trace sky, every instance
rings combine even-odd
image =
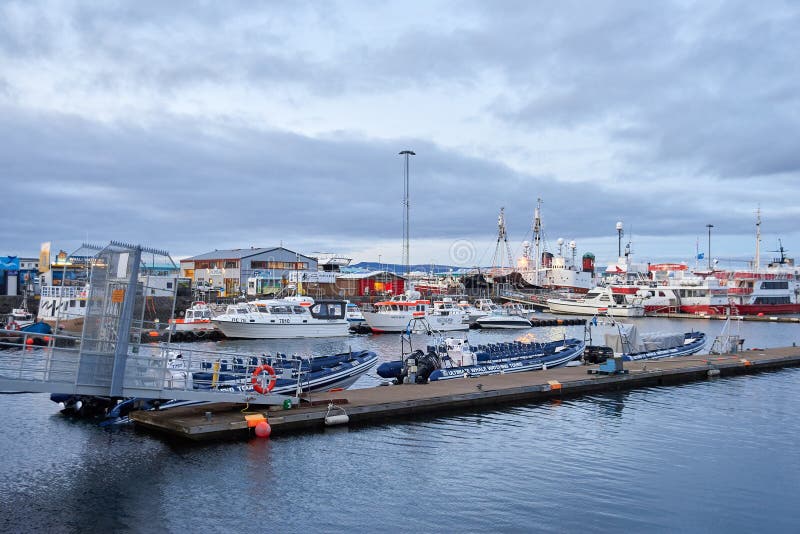
[[[361,260],[400,261],[402,249],[403,159],[398,153],[410,148],[411,262],[491,266],[496,243],[498,211],[505,208],[510,247],[516,256],[530,235],[534,207],[540,197],[546,243],[555,250],[557,238],[576,241],[578,255],[593,251],[601,264],[617,258],[616,222],[621,220],[637,261],[694,261],[695,251],[708,249],[707,224],[713,224],[711,256],[723,260],[753,257],[756,209],[762,210],[762,258],[773,256],[780,237],[790,256],[800,252],[800,53],[800,4],[788,1],[668,1],[336,2],[100,2],[0,2],[0,198],[3,231],[0,254],[36,255],[42,241],[70,251],[84,242],[126,241],[169,250],[175,259],[223,248],[282,245],[302,253],[337,252]]]

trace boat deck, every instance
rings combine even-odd
[[[131,413],[131,418],[138,427],[193,440],[224,439],[242,439],[253,435],[245,420],[245,413],[263,413],[268,419],[273,435],[286,435],[294,432],[324,428],[329,402],[340,406],[348,413],[350,424],[383,423],[401,418],[504,404],[556,399],[589,393],[675,384],[800,365],[800,346],[775,349],[745,351],[737,354],[720,356],[704,355],[624,363],[627,374],[608,375],[587,373],[598,369],[596,364],[519,373],[452,380],[421,385],[404,384],[334,392],[314,393],[302,406],[286,410],[262,411],[242,405],[224,403],[180,408],[164,411],[143,411]],[[342,414],[338,409],[330,415]]]

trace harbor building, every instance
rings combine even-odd
[[[202,291],[214,292],[223,297],[239,296],[243,294],[265,295],[278,292],[292,280],[319,271],[316,259],[282,247],[259,248],[217,250],[181,260],[180,264],[181,276],[191,280],[193,288]]]
[[[402,276],[386,271],[374,271],[365,273],[352,273],[339,275],[336,279],[336,286],[338,294],[345,298],[400,295],[405,291],[405,280]]]
[[[0,258],[0,295],[16,296],[26,292],[33,294],[38,272],[38,260],[35,258],[23,258],[16,256],[5,256]]]

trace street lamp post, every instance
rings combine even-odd
[[[622,221],[618,221],[616,224],[616,229],[618,233],[618,258],[622,258],[622,253],[621,242],[623,235],[623,225]]]
[[[708,229],[708,268],[709,272],[710,272],[712,268],[711,249],[711,229],[715,226],[711,224],[707,224],[706,226]]]
[[[410,202],[409,197],[410,193],[409,180],[409,156],[415,156],[415,152],[408,150],[402,150],[399,154],[405,156],[404,177],[404,224],[403,261],[405,265],[405,274],[408,275],[410,271]]]

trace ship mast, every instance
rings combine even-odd
[[[506,263],[509,265],[509,272],[514,264],[515,264],[508,241],[504,213],[504,207],[501,207],[498,219],[498,234],[496,247],[492,262],[494,267],[498,267],[501,273]],[[506,257],[506,262],[503,261],[504,254]]]
[[[760,206],[756,211],[757,216],[756,227],[756,243],[754,263],[754,268],[755,272],[758,272],[760,267],[760,247],[761,237],[760,228],[761,224],[760,213]]]

